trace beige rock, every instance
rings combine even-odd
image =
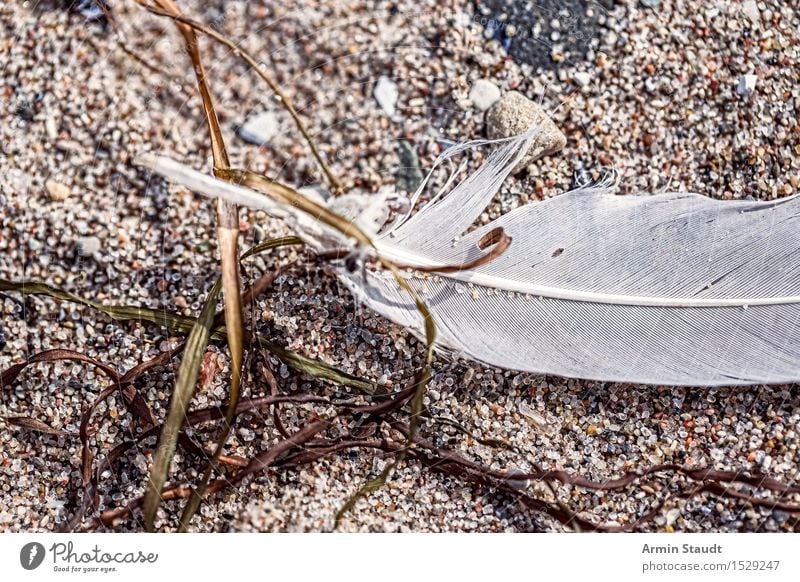
[[[45,187],[52,201],[64,201],[70,196],[71,192],[69,187],[61,183],[51,179],[46,181]]]
[[[540,131],[535,138],[524,158],[515,166],[514,173],[519,172],[535,160],[559,151],[566,145],[566,137],[558,128],[539,105],[518,92],[510,91],[503,95],[500,100],[491,107],[486,114],[487,136],[491,139],[496,139],[510,137],[523,133],[535,125],[540,126]]]

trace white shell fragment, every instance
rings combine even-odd
[[[249,116],[244,123],[239,129],[238,133],[241,138],[247,142],[252,144],[261,146],[267,143],[281,132],[279,117],[275,111],[267,110]]]
[[[385,113],[391,117],[395,115],[397,102],[399,95],[399,91],[397,85],[392,80],[385,76],[381,76],[376,85],[373,94],[378,104]]]

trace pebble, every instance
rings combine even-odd
[[[50,179],[45,182],[45,187],[52,201],[64,201],[70,196],[71,192],[69,187],[61,183],[51,179]]]
[[[102,247],[102,241],[96,236],[79,237],[76,242],[79,255],[87,257],[92,256],[99,252]]]
[[[261,146],[271,141],[281,132],[280,119],[276,111],[267,110],[262,112],[257,113],[248,117],[239,129],[238,134],[240,138],[249,143]]]
[[[500,89],[491,81],[484,79],[480,79],[475,82],[470,90],[469,97],[470,101],[481,111],[486,111],[500,99],[501,95]]]
[[[592,76],[590,73],[583,71],[579,71],[574,73],[572,78],[575,83],[578,87],[584,87],[588,85],[592,80]]]
[[[566,144],[566,137],[540,106],[517,91],[509,91],[493,106],[489,110],[486,117],[487,134],[490,139],[496,139],[509,137],[523,133],[535,125],[539,125],[540,129],[525,157],[519,162],[514,171],[519,172],[537,159],[560,151]]]
[[[377,102],[381,108],[387,115],[391,117],[395,115],[397,101],[399,96],[399,92],[397,84],[389,78],[385,76],[381,76],[376,85],[373,94]]]
[[[402,191],[409,192],[414,192],[422,181],[424,180],[424,176],[417,152],[412,142],[405,140],[398,140],[397,144],[399,163],[399,167],[397,175],[397,188]]]
[[[98,5],[97,3],[91,0],[77,0],[70,8],[79,12],[84,19],[88,21],[100,20],[101,21],[105,20],[105,14]]]
[[[45,121],[45,128],[47,136],[50,140],[55,140],[58,136],[58,131],[57,122],[56,118],[52,116],[48,116]]]
[[[72,140],[58,140],[54,142],[54,144],[57,150],[67,153],[75,153],[80,152],[82,148],[80,143],[76,141]]]
[[[747,74],[740,77],[738,83],[736,91],[738,95],[745,97],[749,97],[754,93],[758,77],[753,74]]]
[[[756,0],[746,0],[742,5],[741,9],[743,14],[749,18],[754,25],[760,25],[760,11],[757,4]]]
[[[496,22],[494,19],[488,21],[484,30],[484,38],[488,40],[492,39],[497,31]]]
[[[660,5],[661,1],[659,0],[640,0],[640,3],[643,7],[648,8],[656,8]]]

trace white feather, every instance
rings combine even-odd
[[[648,196],[615,196],[607,184],[579,189],[543,202],[525,205],[466,235],[536,135],[535,130],[500,143],[480,169],[463,180],[446,196],[440,192],[411,218],[405,217],[374,239],[380,255],[402,265],[432,266],[464,264],[481,256],[477,241],[490,230],[501,226],[514,240],[502,256],[477,268],[444,275],[428,275],[408,271],[408,280],[424,299],[436,319],[440,347],[489,364],[511,369],[589,379],[675,385],[722,385],[793,382],[800,379],[800,199],[796,196],[772,202],[716,201],[695,194],[677,193]],[[145,163],[160,173],[208,195],[221,195],[239,204],[258,207],[292,222],[316,248],[342,243],[341,237],[300,215],[244,188],[237,188],[197,173],[193,182],[164,169],[164,160]],[[375,271],[349,273],[342,269],[341,278],[359,299],[386,317],[419,333],[422,322],[413,302],[388,273]],[[440,161],[475,144],[466,144],[442,155]]]

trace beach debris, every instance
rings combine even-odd
[[[581,88],[587,86],[591,81],[592,77],[590,73],[583,71],[578,72],[574,73],[572,78],[576,85]]]
[[[397,174],[397,188],[402,191],[411,192],[415,191],[424,178],[417,152],[414,146],[411,142],[404,140],[398,140],[397,146],[399,161],[400,162]]]
[[[86,257],[89,257],[94,255],[100,251],[102,244],[101,240],[95,236],[79,237],[76,242],[79,255]]]
[[[56,201],[64,201],[70,196],[71,192],[69,187],[53,179],[46,180],[45,187],[51,200]]]
[[[280,121],[276,112],[271,110],[265,110],[248,117],[238,130],[239,137],[245,141],[252,144],[261,146],[267,143],[280,133]]]
[[[749,97],[754,93],[756,85],[758,78],[755,74],[747,74],[740,77],[736,90],[737,94],[743,97]]]
[[[499,100],[501,96],[501,92],[497,85],[486,79],[478,79],[473,85],[469,93],[469,98],[475,107],[482,111],[486,111]]]
[[[395,114],[399,91],[397,85],[389,78],[385,76],[381,76],[376,85],[373,93],[374,97],[381,108],[387,115],[392,116]]]
[[[741,9],[742,13],[755,25],[759,25],[761,16],[760,15],[760,11],[757,4],[756,0],[747,0],[742,4]]]
[[[503,95],[500,100],[489,109],[486,119],[487,129],[487,136],[491,139],[509,138],[523,133],[534,126],[538,126],[539,130],[525,156],[514,169],[515,174],[539,158],[558,152],[566,145],[566,138],[563,134],[540,106],[517,91],[511,91]]]

